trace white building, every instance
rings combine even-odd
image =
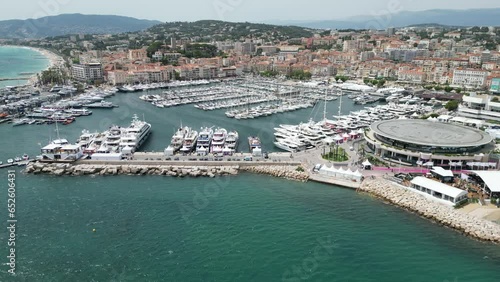
[[[488,75],[487,71],[476,69],[455,69],[453,75],[452,84],[458,86],[467,86],[477,88],[481,88],[486,84],[486,80]]]
[[[74,79],[82,81],[89,81],[102,80],[103,78],[103,69],[101,64],[99,63],[90,63],[88,64],[76,64],[72,65],[71,70],[72,75]]]
[[[472,94],[469,96],[463,96],[463,104],[459,106],[458,111],[459,116],[472,118],[484,120],[491,120],[500,121],[500,102],[492,101],[492,96],[488,95],[478,95]]]

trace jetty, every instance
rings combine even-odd
[[[0,78],[0,81],[11,81],[24,80],[28,80],[31,78],[29,77],[19,77],[15,78]]]
[[[104,175],[158,175],[178,177],[213,177],[223,175],[234,175],[241,171],[263,174],[299,181],[308,181],[309,175],[300,168],[301,162],[291,161],[282,162],[274,161],[202,161],[174,160],[140,159],[138,160],[105,161],[89,160],[80,160],[72,163],[42,162],[37,162],[29,163],[26,167],[25,172],[31,174],[50,174],[59,176]]]

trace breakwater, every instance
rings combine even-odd
[[[422,216],[459,231],[466,235],[480,240],[500,243],[500,225],[494,223],[483,219],[477,218],[467,214],[462,213],[450,206],[443,205],[429,199],[422,195],[415,193],[381,178],[375,179],[366,179],[358,190],[369,193],[398,206],[414,212]]]
[[[25,172],[31,174],[49,174],[59,176],[106,175],[159,175],[177,177],[212,177],[226,175],[236,175],[241,170],[256,173],[265,174],[277,177],[300,181],[307,181],[309,175],[305,172],[297,171],[297,165],[286,165],[275,163],[268,163],[260,165],[254,165],[247,163],[243,165],[223,163],[181,162],[174,163],[160,162],[135,161],[117,162],[103,162],[82,161],[75,163],[55,163],[33,162],[26,165]]]
[[[297,170],[298,166],[245,166],[240,168],[242,171],[246,171],[254,173],[271,175],[272,176],[282,178],[299,181],[306,182],[309,178],[309,174],[301,170]]]

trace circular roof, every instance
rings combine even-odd
[[[493,139],[489,134],[472,128],[454,124],[435,122],[420,119],[408,120],[401,120],[391,120],[376,122],[371,125],[371,129],[377,134],[387,138],[407,143],[416,144],[424,146],[443,147],[474,147],[489,144]]]

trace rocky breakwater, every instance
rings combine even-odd
[[[309,174],[301,170],[297,170],[297,166],[243,166],[240,168],[242,171],[246,171],[254,173],[271,175],[272,176],[277,177],[304,182],[306,182],[309,178]]]
[[[61,176],[66,175],[78,176],[85,175],[160,175],[178,177],[210,177],[212,178],[219,175],[237,175],[239,167],[237,166],[184,166],[162,165],[109,165],[67,164],[45,163],[35,162],[27,165],[25,171],[26,173],[37,174],[49,174]]]
[[[376,179],[366,179],[358,190],[372,194],[393,204],[417,213],[422,216],[435,221],[441,224],[457,230],[467,235],[483,241],[490,241],[496,243],[500,243],[500,225],[494,223],[483,219],[477,218],[467,214],[462,213],[450,206],[444,205],[429,199],[424,196],[411,191],[383,179],[378,178]]]

